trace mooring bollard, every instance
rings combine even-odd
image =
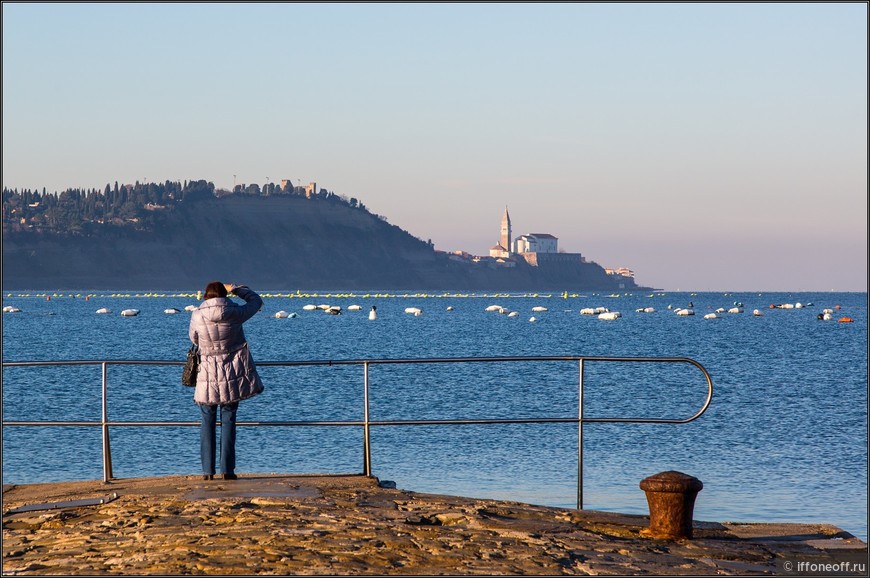
[[[677,471],[667,471],[646,478],[640,482],[640,488],[645,491],[650,511],[650,527],[642,533],[654,538],[677,539],[692,538],[692,531],[693,509],[696,496],[703,487],[702,482],[696,478]]]

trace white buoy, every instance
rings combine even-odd
[[[376,306],[372,306],[370,311],[369,314],[369,320],[376,320],[377,318]]]
[[[513,311],[508,314],[508,317],[515,317],[519,316],[519,313],[515,311]]]
[[[420,308],[414,307],[409,307],[404,309],[405,313],[413,314],[416,316],[418,316],[422,314],[422,310]]]
[[[760,310],[756,309],[753,310],[753,315],[756,316],[763,316],[763,315]]]
[[[197,309],[197,306],[193,305],[187,305],[185,308],[185,310],[191,312]]]
[[[168,308],[164,310],[165,315],[166,314],[176,314],[180,312],[180,310],[176,308]]]
[[[136,316],[141,312],[137,309],[126,309],[122,311],[121,312],[121,316]]]
[[[448,306],[446,310],[448,311],[452,311],[454,310],[453,306]]]
[[[350,311],[358,311],[362,309],[363,308],[359,305],[351,305],[346,308]]]
[[[491,305],[487,307],[486,307],[485,311],[490,312],[498,311],[503,308],[501,306],[497,305]]]
[[[97,314],[106,314],[111,313],[111,310],[107,308],[104,307],[97,310],[96,311]]]
[[[695,315],[695,314],[694,310],[690,309],[678,309],[674,312],[679,316],[691,316]]]
[[[729,315],[730,314],[734,314],[743,313],[744,309],[741,307],[733,307],[728,310]]]
[[[275,313],[275,318],[287,318],[289,315],[287,311],[282,310]]]
[[[704,314],[704,319],[718,319],[721,317],[715,313],[709,313],[705,315]]]
[[[316,308],[318,307],[312,304],[305,304],[307,305],[303,306],[303,310],[309,311],[318,309]]]
[[[531,322],[535,322],[537,321],[536,317],[532,316],[529,320]]]
[[[541,306],[536,306],[532,308],[533,313],[534,312],[545,312],[549,310],[545,307]]]
[[[604,312],[598,315],[598,319],[605,320],[615,320],[621,317],[621,313],[617,311],[611,312]]]
[[[11,306],[7,306],[3,307],[3,312],[8,313],[17,313],[22,311],[18,308],[10,305]]]

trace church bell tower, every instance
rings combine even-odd
[[[511,223],[509,213],[506,205],[501,223],[500,244],[507,252],[512,252],[511,241]]]

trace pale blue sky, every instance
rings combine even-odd
[[[785,290],[867,290],[867,3],[786,4],[54,4],[3,3],[3,187],[57,190],[119,182],[207,179],[219,186],[293,178],[362,200],[370,210],[443,250],[485,254],[497,242],[502,211],[508,205],[515,233],[549,233],[559,238],[560,247],[606,266],[633,268],[639,283],[669,290],[762,291]]]

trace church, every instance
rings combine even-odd
[[[543,261],[557,261],[566,262],[570,261],[584,263],[585,259],[578,253],[560,253],[558,247],[558,238],[550,234],[544,233],[533,233],[522,235],[516,239],[512,239],[512,232],[510,216],[506,206],[502,217],[499,243],[492,247],[489,252],[491,258],[506,260],[516,257],[522,258],[532,266],[537,266]]]

